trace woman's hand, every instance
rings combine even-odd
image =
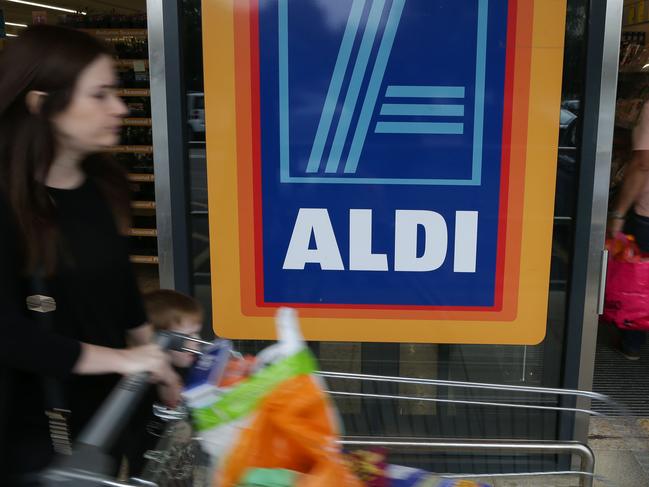
[[[82,343],[80,356],[73,370],[75,374],[88,375],[115,373],[123,375],[130,375],[142,372],[151,373],[155,382],[161,381],[164,377],[168,377],[170,368],[168,354],[155,344],[150,344],[124,349],[117,349]]]
[[[182,381],[179,375],[170,367],[169,373],[165,378],[165,380],[160,382],[158,386],[158,392],[160,400],[168,407],[173,408],[177,408],[181,400],[181,394],[183,387]]]
[[[607,220],[607,224],[606,233],[608,238],[613,238],[618,233],[622,231],[624,226],[625,220],[619,217],[615,216],[611,217]]]
[[[156,344],[150,344],[124,349],[114,349],[82,343],[82,353],[74,369],[74,373],[87,375],[111,373],[118,373],[122,375],[131,375],[143,372],[151,373],[151,381],[159,384],[159,390],[161,398],[168,407],[176,407],[180,401],[180,395],[183,385],[181,379],[171,366],[169,354],[163,350]]]
[[[117,372],[123,375],[130,375],[142,372],[150,372],[156,383],[169,372],[169,356],[157,344],[148,344],[118,351],[122,357]]]
[[[153,344],[149,344],[124,350],[126,355],[124,375],[128,375],[143,372],[149,372],[151,375],[151,381],[157,383],[160,398],[165,405],[173,408],[177,407],[180,402],[183,385],[180,377],[173,369],[170,364],[170,356],[157,345]]]

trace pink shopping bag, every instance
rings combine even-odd
[[[620,329],[637,330],[649,330],[649,259],[639,251],[637,246],[632,237],[620,233],[606,243],[610,254],[607,274],[605,300],[603,319],[614,324]]]

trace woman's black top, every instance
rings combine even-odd
[[[29,280],[22,272],[22,254],[14,220],[4,198],[0,196],[0,480],[4,474],[27,472],[43,468],[52,457],[45,406],[42,378],[47,375],[59,379],[67,405],[72,412],[70,423],[73,434],[77,433],[90,418],[118,380],[116,375],[79,376],[71,372],[81,352],[80,342],[115,348],[125,348],[126,330],[142,325],[147,320],[129,259],[126,238],[118,233],[113,214],[95,183],[87,178],[81,187],[72,190],[48,189],[56,207],[59,232],[59,262],[55,276],[46,280],[48,291],[56,300],[57,308],[53,315],[51,331],[30,317],[24,301],[30,291]]]

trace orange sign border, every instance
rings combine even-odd
[[[509,176],[507,188],[508,209],[502,307],[499,311],[299,308],[304,334],[309,340],[450,343],[536,344],[545,337],[554,194],[555,180],[565,18],[555,13],[566,11],[565,0],[515,0],[511,2],[516,16],[515,42],[515,47],[507,61],[514,74],[505,90],[512,90],[510,113]],[[273,308],[258,306],[256,302],[254,201],[253,188],[253,138],[255,134],[252,118],[251,82],[257,60],[251,58],[251,2],[236,0],[203,0],[203,28],[204,46],[211,46],[204,54],[211,256],[214,328],[219,335],[234,338],[274,339]]]

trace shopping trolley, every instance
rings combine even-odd
[[[121,382],[79,438],[72,455],[61,459],[43,477],[45,487],[84,487],[100,485],[119,487],[209,487],[211,478],[210,461],[192,427],[188,410],[183,407],[173,410],[157,407],[155,413],[166,425],[156,448],[145,453],[147,463],[141,477],[122,481],[107,477],[106,452],[128,418],[129,413],[140,398],[147,379],[139,376]],[[591,407],[560,406],[557,398],[583,399],[593,403],[606,403],[608,411],[616,411],[616,426],[623,435],[633,436],[636,428],[625,408],[610,398],[593,392],[528,386],[495,384],[320,371],[318,375],[327,382],[329,395],[342,407],[351,399],[382,404],[382,410],[396,410],[407,402],[429,403],[451,407],[477,407],[481,409],[506,409],[594,416],[605,416]],[[593,486],[595,481],[600,485],[616,485],[615,480],[595,475],[595,455],[588,445],[574,441],[555,441],[520,438],[509,440],[482,438],[467,439],[391,436],[348,436],[341,438],[340,443],[345,450],[382,448],[391,462],[405,465],[419,464],[438,455],[459,454],[477,454],[499,458],[560,455],[570,459],[564,469],[549,468],[525,471],[502,468],[496,472],[479,470],[459,472],[437,470],[429,475],[429,479],[473,479],[493,485],[516,479],[529,485],[555,485],[571,478],[574,483],[567,485]],[[206,346],[209,342],[171,334],[163,339],[168,348],[201,354],[200,350],[185,348],[182,342],[190,340]],[[386,386],[417,386],[418,394],[386,393]],[[440,389],[469,392],[467,396],[439,394]]]

